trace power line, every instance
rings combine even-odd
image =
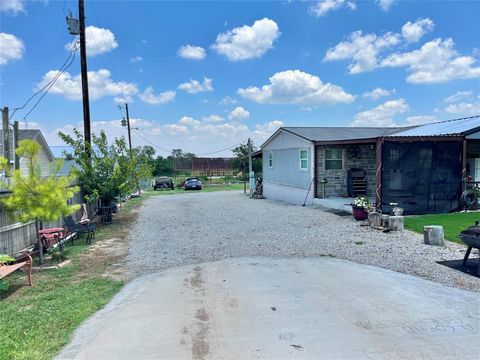
[[[140,133],[133,128],[132,130],[141,138],[148,143],[153,146],[165,152],[170,153],[171,153],[171,150],[168,150],[157,145],[153,143],[140,134]]]
[[[59,74],[63,73],[66,68],[64,68],[66,65],[71,59],[74,54],[78,49],[79,48],[72,48],[69,55],[68,56],[58,71],[56,76],[50,81],[46,84],[29,98],[27,100],[22,106],[12,109],[12,113],[10,116],[11,120],[16,112],[16,111],[24,109],[28,104],[30,101],[47,88],[50,84],[58,79]],[[72,36],[72,42],[73,40],[74,36],[73,38]]]
[[[211,152],[204,153],[198,154],[196,155],[207,155],[223,152],[223,151],[232,149],[238,146],[243,144],[246,141],[243,141],[237,144],[220,150]]]

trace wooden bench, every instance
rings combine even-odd
[[[27,258],[27,260],[18,262],[10,265],[2,264],[0,264],[0,279],[1,279],[7,276],[17,270],[23,267],[26,267],[27,275],[27,282],[29,286],[32,286],[32,260],[31,256],[27,253],[23,253]]]

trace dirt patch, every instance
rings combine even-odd
[[[128,237],[132,224],[137,217],[139,204],[128,211],[121,210],[115,215],[113,224],[109,225],[104,225],[105,228],[99,231],[94,242],[88,249],[82,257],[80,262],[83,269],[83,276],[90,276],[93,274],[100,275],[112,279],[122,281],[127,281],[133,277],[127,265],[126,259],[129,250]]]

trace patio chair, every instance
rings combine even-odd
[[[78,234],[77,235],[77,239],[81,238],[80,237],[80,234],[85,233],[87,234],[86,244],[91,244],[91,241],[95,236],[96,223],[91,223],[83,224],[77,223],[73,220],[72,216],[69,216],[64,218],[65,225],[68,229],[70,232]],[[73,242],[73,236],[72,238],[72,244]]]

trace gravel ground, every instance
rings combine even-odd
[[[297,257],[317,257],[328,256],[350,260],[359,263],[372,265],[417,276],[451,286],[480,292],[480,279],[436,263],[436,261],[463,259],[465,247],[447,241],[445,247],[430,246],[424,245],[422,236],[409,231],[385,233],[362,226],[351,217],[340,217],[317,208],[296,206],[269,200],[250,200],[242,192],[230,191],[229,192],[189,193],[167,196],[153,196],[145,202],[131,232],[128,264],[136,275],[154,272],[177,266],[244,256]],[[471,258],[477,258],[477,251],[472,251]]]

